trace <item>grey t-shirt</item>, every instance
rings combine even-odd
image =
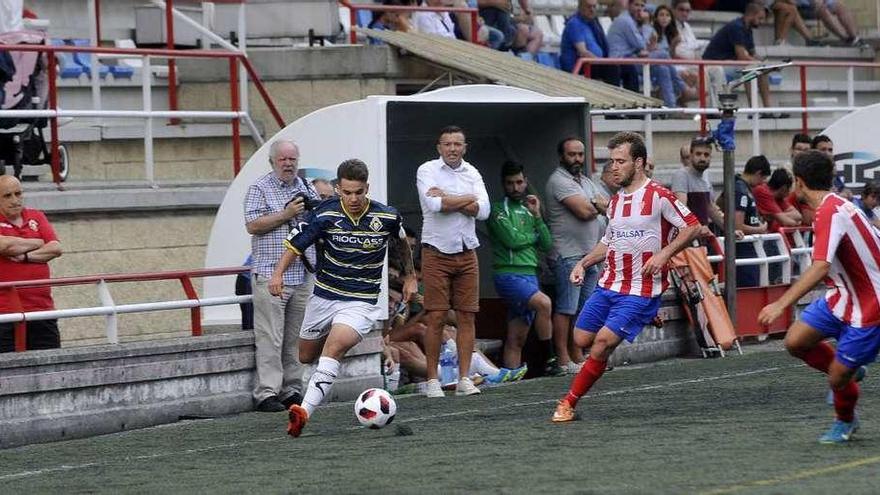
[[[702,225],[708,225],[710,222],[711,202],[715,200],[715,194],[712,186],[705,174],[697,171],[691,167],[676,170],[672,178],[671,189],[673,193],[687,193],[687,202],[686,206],[694,213]]]
[[[588,221],[579,220],[561,201],[573,195],[582,195],[588,202],[597,195],[597,188],[588,177],[581,176],[579,184],[567,170],[560,166],[549,177],[546,187],[546,196],[548,224],[552,234],[554,247],[557,253],[563,257],[582,256],[592,250],[602,235],[600,222],[595,218]]]

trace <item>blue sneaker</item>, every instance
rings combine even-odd
[[[505,368],[500,368],[499,372],[493,375],[486,376],[485,381],[491,384],[495,384],[496,385],[508,381],[512,370]]]
[[[859,428],[859,422],[857,417],[854,417],[853,421],[848,423],[840,420],[835,420],[830,429],[819,438],[819,443],[824,444],[838,444],[847,442],[851,440],[852,436]]]
[[[521,367],[510,370],[510,372],[506,380],[510,382],[522,380],[528,371],[528,367],[525,363]]]
[[[854,374],[854,381],[858,383],[859,382],[863,381],[867,373],[867,366],[861,366],[857,368]],[[834,399],[833,390],[829,390],[826,398],[826,402],[830,405],[834,406]]]

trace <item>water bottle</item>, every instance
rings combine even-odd
[[[401,372],[399,363],[394,363],[391,367],[386,366],[384,371],[385,385],[385,389],[389,392],[394,392],[398,390]]]
[[[456,383],[458,378],[457,361],[457,354],[445,344],[440,355],[440,381],[442,385],[446,385]]]

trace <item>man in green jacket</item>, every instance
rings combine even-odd
[[[505,196],[502,201],[492,203],[488,225],[493,251],[494,284],[498,295],[505,300],[508,310],[508,329],[503,352],[504,367],[524,374],[525,369],[522,365],[522,350],[531,325],[535,324],[540,346],[541,362],[547,363],[543,374],[561,374],[553,354],[552,341],[551,302],[549,297],[540,290],[537,276],[540,252],[547,252],[552,246],[551,234],[541,215],[540,199],[535,195],[528,194],[528,183],[521,164],[511,161],[503,163],[501,173]]]

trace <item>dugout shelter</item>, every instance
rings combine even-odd
[[[205,262],[206,267],[240,266],[250,253],[250,238],[244,227],[243,203],[247,189],[256,179],[270,170],[268,159],[270,144],[277,139],[290,139],[300,147],[300,169],[317,169],[334,174],[339,163],[348,158],[359,158],[366,162],[370,170],[370,198],[398,207],[406,224],[417,232],[421,232],[421,213],[415,185],[416,172],[419,165],[438,156],[435,145],[440,129],[448,125],[461,126],[467,134],[468,150],[465,159],[480,169],[492,202],[503,197],[499,174],[504,160],[513,159],[524,163],[532,185],[543,199],[545,182],[558,163],[556,145],[562,137],[575,136],[585,141],[587,151],[591,149],[589,105],[583,97],[550,97],[528,90],[498,85],[468,85],[449,87],[411,96],[370,96],[365,99],[322,108],[293,122],[270,139],[252,155],[230,186],[219,209],[209,238]],[[481,269],[481,299],[495,298],[492,280],[491,255],[487,231],[483,222],[477,222],[477,230],[482,248],[478,250]],[[205,325],[236,324],[241,320],[238,306],[204,307]],[[235,277],[211,277],[204,280],[205,297],[231,294]],[[384,308],[384,289],[379,304]]]

